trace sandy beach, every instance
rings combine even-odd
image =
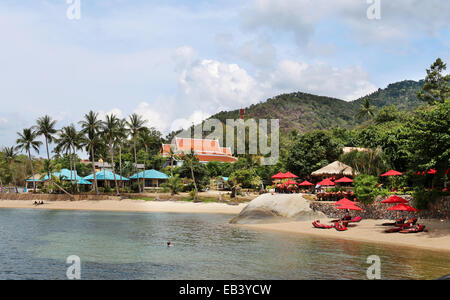
[[[388,234],[383,232],[387,227],[379,225],[385,222],[393,222],[390,220],[364,220],[354,225],[350,225],[349,230],[343,232],[339,232],[334,229],[317,229],[313,227],[310,221],[300,222],[293,222],[268,224],[235,225],[245,228],[257,230],[264,230],[311,235],[319,237],[350,240],[381,244],[388,244],[397,246],[408,247],[440,251],[444,251],[450,254],[450,224],[448,221],[430,220],[419,220],[419,223],[426,225],[428,232],[424,232],[415,234],[406,234],[394,233]],[[328,224],[329,220],[321,220],[322,223]]]
[[[234,205],[230,205],[222,203],[203,203],[164,201],[148,201],[127,199],[125,200],[77,201],[53,201],[45,202],[45,205],[34,206],[32,201],[0,200],[0,208],[42,209],[69,210],[113,211],[136,212],[157,212],[180,213],[211,213],[237,215],[247,204]]]

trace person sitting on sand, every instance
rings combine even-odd
[[[39,204],[43,205],[44,203],[42,200]]]
[[[37,201],[34,201],[34,205],[37,206],[38,205]]]

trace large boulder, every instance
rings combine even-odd
[[[293,221],[309,221],[327,217],[321,212],[312,210],[310,207],[310,202],[301,195],[303,194],[263,194],[249,203],[241,212],[241,213],[230,221],[230,223],[237,224],[247,224],[270,223]]]

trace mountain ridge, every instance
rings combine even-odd
[[[318,129],[327,129],[335,127],[351,128],[361,124],[364,120],[358,120],[355,116],[361,104],[365,99],[369,99],[372,105],[379,109],[385,106],[394,104],[401,110],[409,111],[418,107],[422,102],[417,96],[417,91],[423,86],[424,81],[405,80],[389,84],[386,88],[378,90],[368,95],[352,101],[345,101],[341,99],[331,97],[314,95],[309,93],[297,92],[283,94],[270,98],[263,102],[257,104],[253,104],[245,108],[245,117],[257,119],[280,119],[280,127],[284,132],[288,132],[292,130],[298,130],[302,132]],[[239,115],[239,109],[236,110],[222,111],[210,117],[224,122],[228,119],[236,119]]]

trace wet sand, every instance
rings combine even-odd
[[[340,232],[334,229],[317,229],[313,227],[311,221],[278,223],[274,224],[263,224],[235,225],[245,228],[257,230],[265,230],[312,235],[320,237],[344,239],[358,241],[381,244],[387,244],[405,247],[409,247],[432,250],[443,251],[450,253],[450,222],[437,220],[419,220],[420,223],[425,225],[427,232],[415,233],[416,234],[385,233],[384,230],[391,227],[380,226],[380,224],[387,222],[393,222],[390,220],[362,220],[361,222],[350,225],[347,231]],[[325,224],[329,224],[330,219],[320,221]]]
[[[181,213],[213,213],[237,215],[247,204],[234,205],[230,205],[222,203],[203,203],[164,201],[148,201],[127,199],[125,200],[78,201],[49,201],[42,205],[35,206],[32,201],[0,200],[0,208],[42,209],[71,210],[113,211],[136,212],[158,212]]]

